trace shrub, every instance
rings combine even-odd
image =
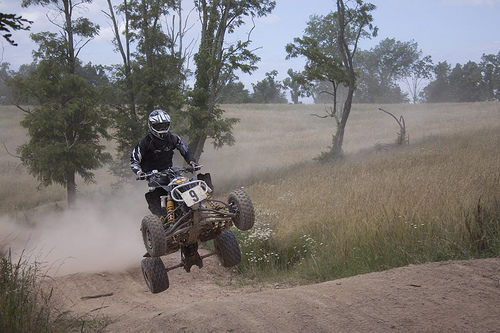
[[[0,260],[0,332],[51,332],[53,327],[50,319],[51,311],[50,298],[51,300],[51,291],[45,293],[37,284],[37,280],[39,272],[38,264],[30,264],[21,256],[18,261],[13,262],[10,249]]]

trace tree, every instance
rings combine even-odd
[[[357,101],[365,103],[400,103],[407,102],[407,98],[399,86],[398,81],[403,80],[413,75],[413,69],[418,70],[419,68],[415,67],[421,56],[421,51],[418,50],[418,43],[413,41],[407,42],[403,42],[397,41],[393,38],[386,38],[373,48],[367,51],[360,51],[357,61],[360,67],[361,76],[356,95]],[[428,67],[422,67],[421,70],[428,69]],[[425,75],[428,73],[423,73],[420,75]]]
[[[299,98],[309,96],[311,95],[311,91],[312,85],[307,81],[306,77],[305,72],[295,72],[291,68],[287,71],[288,77],[283,80],[283,84],[284,88],[289,90],[292,101],[295,104],[299,104]]]
[[[86,182],[92,182],[94,176],[91,170],[101,167],[103,163],[110,160],[110,155],[104,151],[105,147],[99,143],[101,137],[109,138],[106,131],[108,124],[98,106],[98,97],[91,85],[78,75],[61,72],[58,65],[42,62],[27,82],[18,82],[31,91],[30,95],[35,97],[37,104],[34,109],[29,111],[21,123],[22,126],[28,129],[29,141],[18,148],[23,164],[29,166],[29,170],[45,187],[55,182],[67,187],[67,199],[70,206],[75,203],[76,189],[75,174],[79,174]]]
[[[12,99],[12,97],[11,90],[6,83],[6,82],[12,75],[12,73],[9,68],[10,68],[10,64],[5,62],[4,62],[0,64],[0,104],[10,104]]]
[[[10,70],[10,64],[5,62],[0,65],[0,103],[5,104],[11,105],[15,103],[12,90],[11,83],[14,77],[25,78],[29,76],[36,67],[36,64],[33,63],[28,65],[26,64],[21,65],[17,71]],[[28,98],[24,102],[27,104],[33,104],[35,100]]]
[[[30,21],[14,14],[10,14],[0,13],[0,31],[5,32],[3,36],[11,45],[15,46],[19,45],[11,39],[12,35],[10,29],[15,30],[13,31],[20,30],[30,30],[30,24],[33,24],[33,21]]]
[[[233,33],[244,24],[244,17],[254,18],[264,16],[271,12],[275,6],[275,1],[265,0],[253,0],[249,1],[237,0],[195,0],[195,4],[200,16],[201,26],[201,37],[198,51],[193,58],[196,64],[195,82],[191,97],[191,104],[186,114],[189,126],[186,132],[190,138],[190,147],[198,161],[203,151],[206,140],[211,138],[215,147],[220,147],[225,144],[231,144],[235,141],[232,132],[232,127],[238,120],[234,118],[222,118],[224,112],[217,104],[225,83],[221,81],[228,78],[236,70],[240,70],[244,73],[250,73],[257,68],[253,65],[260,59],[249,49],[250,41],[250,33],[246,41],[238,40],[233,43],[228,43],[226,36]]]
[[[305,30],[305,35],[301,38],[295,38],[294,43],[286,44],[287,59],[294,57],[303,56],[307,59],[304,69],[304,75],[306,80],[310,82],[317,82],[316,87],[320,87],[322,82],[327,82],[330,88],[324,89],[318,89],[310,88],[311,91],[316,90],[319,95],[328,95],[333,107],[326,110],[328,116],[336,119],[336,124],[339,124],[338,103],[338,98],[339,86],[348,84],[348,76],[342,63],[342,59],[339,50],[337,33],[339,30],[337,13],[332,12],[325,16],[312,15]]]
[[[181,21],[182,13],[182,0],[122,0],[120,5],[115,8],[110,0],[108,0],[108,11],[106,12],[114,31],[114,44],[123,62],[114,66],[113,70],[115,77],[113,84],[114,96],[108,96],[108,102],[112,104],[114,123],[116,130],[115,137],[118,143],[118,158],[114,164],[112,169],[115,174],[124,177],[131,174],[128,164],[131,150],[144,135],[147,124],[147,118],[150,112],[158,108],[162,109],[168,112],[179,130],[181,111],[185,102],[184,93],[187,70],[183,67],[186,60],[186,50],[182,50],[183,38],[187,30]],[[116,14],[123,15],[123,33],[119,29],[120,23]],[[179,22],[178,26],[174,24],[177,17]],[[167,25],[168,21],[172,21],[172,26]],[[131,48],[136,45],[135,51]]]
[[[16,100],[22,102],[30,98],[35,100],[34,109],[22,109],[27,113],[20,125],[28,129],[29,141],[18,148],[22,160],[32,174],[38,178],[42,185],[57,183],[66,186],[68,204],[73,206],[76,196],[76,184],[75,177],[77,173],[87,182],[93,181],[93,170],[99,167],[110,159],[110,155],[104,151],[104,147],[99,141],[101,137],[109,137],[107,133],[108,122],[99,103],[100,91],[77,73],[81,65],[77,55],[80,49],[98,33],[99,27],[91,23],[88,19],[81,17],[74,19],[73,14],[78,6],[89,1],[74,3],[70,0],[24,0],[22,6],[37,4],[44,6],[54,5],[56,9],[56,17],[61,16],[64,21],[56,24],[62,29],[60,34],[44,32],[32,36],[32,39],[40,46],[33,56],[37,66],[26,76],[15,76],[11,82]]]
[[[486,100],[492,101],[496,101],[500,100],[500,51],[497,55],[491,54],[487,55],[483,53],[482,59],[481,66],[483,73],[485,96]]]
[[[457,63],[453,69],[447,62],[439,63],[434,67],[434,71],[435,79],[426,86],[423,91],[423,96],[427,102],[435,103],[444,102],[474,102],[494,100],[499,100],[500,75],[499,56],[491,55],[483,55],[483,60],[480,64],[470,61],[463,65]]]
[[[287,103],[287,100],[283,93],[284,88],[281,82],[275,80],[275,78],[279,73],[275,70],[266,73],[266,78],[252,85],[254,91],[251,98],[251,103],[272,104]]]
[[[435,66],[433,70],[435,79],[426,86],[423,90],[423,95],[426,102],[431,103],[447,102],[451,101],[450,84],[449,77],[451,70],[451,66],[446,62],[440,62]]]
[[[242,82],[237,82],[231,79],[226,84],[222,92],[219,102],[222,104],[241,104],[250,102],[250,94],[248,90],[247,90]]]
[[[369,3],[365,3],[361,0],[351,1],[337,0],[337,8],[339,29],[337,39],[344,66],[348,76],[348,92],[337,131],[333,139],[333,144],[330,150],[322,157],[331,158],[337,158],[343,155],[342,148],[346,124],[351,110],[353,95],[356,88],[356,69],[354,65],[354,58],[358,50],[358,43],[361,38],[365,37],[376,36],[377,32],[377,28],[372,25],[373,18],[370,12],[374,10],[376,6]]]
[[[163,30],[162,20],[176,4],[174,0],[136,0],[129,2],[130,27],[134,35],[134,40],[137,44],[137,49],[134,54],[135,60],[133,69],[137,101],[140,110],[148,114],[156,108],[161,108],[172,114],[183,106],[183,99],[181,86],[185,78],[182,68],[183,59],[176,52],[172,41]]]
[[[422,92],[424,87],[423,84],[426,81],[431,79],[434,66],[432,61],[431,56],[426,56],[416,61],[411,67],[410,71],[409,76],[404,77],[403,80],[406,84],[409,90],[411,97],[412,102],[415,104],[421,100],[423,96]]]
[[[451,95],[453,102],[477,102],[485,100],[484,96],[482,70],[477,63],[470,61],[463,65],[457,64],[452,70],[449,77]]]
[[[324,160],[342,157],[342,147],[345,128],[350,111],[354,92],[356,88],[357,73],[354,64],[354,58],[357,52],[359,39],[377,35],[377,28],[372,26],[373,19],[370,12],[376,8],[373,4],[366,4],[361,0],[336,0],[337,12],[333,12],[324,17],[313,16],[306,29],[306,35],[302,38],[294,38],[295,43],[286,45],[287,58],[301,55],[307,58],[305,69],[307,79],[331,83],[332,92],[324,91],[332,96],[333,104],[332,108],[327,111],[327,116],[335,118],[336,122],[336,132],[333,136],[332,145],[329,151],[322,153],[319,159]],[[342,110],[337,109],[337,95],[340,84],[349,88]]]

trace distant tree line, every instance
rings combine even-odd
[[[433,74],[434,80],[423,89],[422,96],[426,102],[436,103],[443,102],[468,102],[491,101],[500,101],[500,52],[496,55],[483,55],[480,64],[470,61],[463,65],[458,64],[452,69],[450,65],[445,61],[437,64],[433,69]]]
[[[400,42],[393,39],[386,39],[370,50],[361,50],[356,60],[358,80],[353,102],[358,103],[380,103],[384,104],[405,103],[423,103],[500,101],[500,54],[484,54],[480,63],[470,61],[463,65],[457,63],[453,69],[446,61],[434,65],[430,56],[423,57],[416,42]],[[343,93],[342,81],[332,81],[326,76],[322,78],[307,78],[312,74],[305,71],[295,71],[289,69],[287,78],[281,82],[276,79],[278,71],[266,72],[266,78],[252,85],[253,94],[239,81],[229,81],[221,96],[220,103],[226,104],[249,103],[288,103],[287,95],[293,104],[299,104],[302,97],[311,97],[316,104],[328,104]],[[332,65],[331,58],[326,64]]]
[[[419,103],[499,101],[500,97],[500,54],[483,54],[481,63],[470,61],[463,65],[457,63],[454,68],[446,61],[434,65],[431,56],[423,56],[416,41],[402,42],[387,37],[371,50],[360,50],[355,60],[358,79],[354,99],[354,103]],[[334,96],[342,91],[342,79],[337,86],[327,77],[312,77],[311,71],[338,67],[338,55],[328,55],[329,50],[336,50],[335,42],[325,32],[335,24],[331,14],[324,16],[313,15],[307,25],[303,39],[297,38],[302,54],[297,49],[293,50],[293,44],[287,45],[288,57],[309,56],[313,59],[319,55],[311,50],[316,46],[322,55],[328,57],[323,59],[324,65],[312,69],[310,61],[303,71],[288,70],[288,76],[282,81],[277,80],[278,72],[275,70],[268,72],[263,80],[252,83],[252,91],[246,88],[234,74],[221,77],[217,103],[222,104],[257,103],[289,103],[288,98],[295,104],[300,103],[300,98],[311,97],[315,103],[324,104],[331,103]],[[87,67],[95,67],[93,74],[87,73],[89,80],[120,83],[123,79],[120,72],[101,65],[86,64]],[[184,85],[191,71],[181,68],[188,55],[184,54],[180,59],[181,63],[154,72],[171,78],[176,68],[180,70],[175,76]],[[18,75],[25,75],[34,64],[21,66],[18,71],[9,71],[9,63],[1,63],[0,68],[0,77],[7,78]],[[144,71],[149,65],[153,67],[154,57],[140,57],[136,58],[134,71],[137,76],[144,76]],[[0,104],[10,104],[12,100],[11,88],[6,85],[5,80],[0,80]],[[170,109],[178,109],[182,103],[184,93],[175,98],[170,94],[161,94],[168,98]],[[125,73],[131,73],[132,68],[129,59],[124,61]],[[172,50],[170,54],[172,59],[184,50]],[[152,80],[150,85],[154,85],[162,79]],[[146,38],[138,34],[133,38]],[[140,52],[147,52],[146,48]],[[147,103],[143,106],[148,109]],[[135,87],[130,89],[139,90]]]

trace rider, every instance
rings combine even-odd
[[[192,153],[186,143],[176,134],[169,131],[171,118],[165,110],[156,109],[149,114],[148,121],[148,133],[137,145],[134,149],[131,154],[130,164],[132,171],[140,177],[146,173],[155,170],[161,171],[172,167],[173,150],[178,149],[185,161],[195,169],[199,168]],[[150,206],[150,210],[154,213],[159,212],[159,197],[153,192],[146,193],[146,198]]]

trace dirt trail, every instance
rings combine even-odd
[[[114,273],[79,273],[56,278],[55,298],[60,302],[62,308],[70,310],[70,314],[77,316],[107,315],[113,322],[99,332],[342,332],[500,332],[500,258],[462,261],[452,261],[415,265],[312,285],[286,288],[278,285],[238,287],[234,285],[231,271],[220,266],[214,256],[204,260],[204,269],[193,268],[190,274],[179,268],[169,272],[170,288],[165,292],[154,295],[149,292],[144,282],[139,264],[126,272]],[[110,293],[114,295],[93,299],[82,299],[82,297]],[[179,258],[163,257],[167,267]]]

